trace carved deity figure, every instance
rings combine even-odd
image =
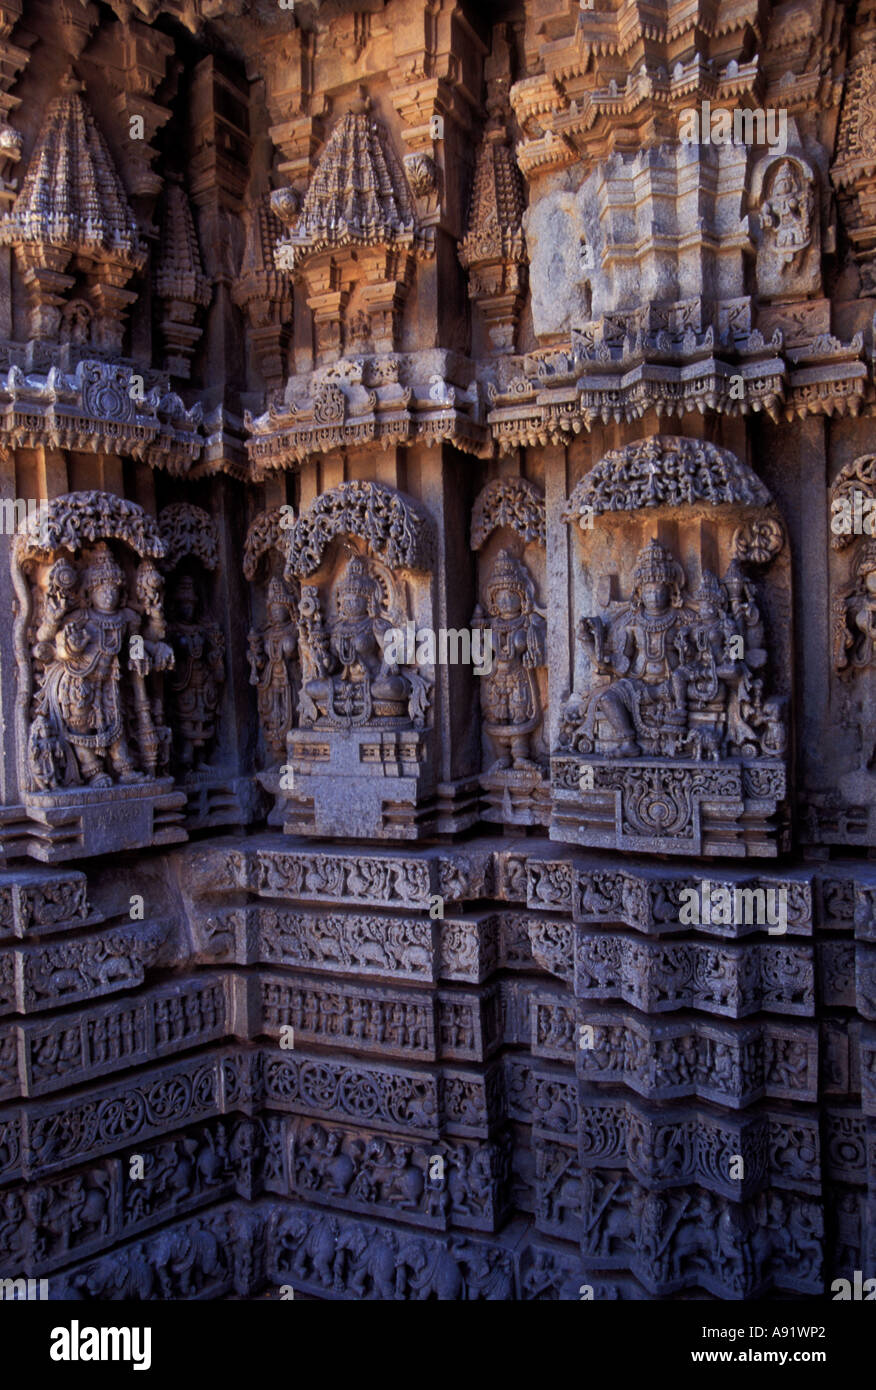
[[[583,618],[580,624],[580,639],[591,652],[597,676],[587,716],[588,730],[593,728],[598,718],[605,718],[615,734],[616,756],[638,756],[645,745],[659,742],[658,731],[677,730],[679,742],[687,723],[686,672],[680,669],[680,634],[695,616],[683,606],[684,577],[680,565],[655,540],[641,552],[635,569],[631,603],[607,629],[600,618]]]
[[[381,612],[381,586],[364,558],[353,555],[335,588],[336,613],[324,621],[317,588],[305,585],[299,607],[299,639],[302,663],[301,723],[313,724],[320,720],[335,726],[371,724],[388,720],[420,723],[425,710],[425,682],[416,673],[402,674],[397,664],[384,660],[384,640],[392,624]]]
[[[868,541],[862,545],[854,569],[854,585],[835,601],[835,666],[840,675],[849,675],[870,665],[876,652],[876,541]]]
[[[248,635],[250,671],[250,683],[256,687],[259,716],[267,747],[275,763],[284,761],[286,750],[286,737],[294,723],[294,685],[292,664],[298,655],[298,626],[293,616],[294,598],[281,579],[273,578],[269,583],[267,597],[267,621],[262,629],[252,629]]]
[[[144,768],[152,775],[163,775],[169,771],[172,739],[170,727],[164,722],[164,672],[173,669],[175,662],[173,650],[165,640],[167,634],[163,603],[164,597],[164,579],[157,567],[147,559],[139,565],[136,577],[136,594],[138,607],[144,618],[142,630],[143,642],[149,658],[149,671],[146,677],[146,689],[150,720],[139,719],[135,738]]]
[[[203,769],[216,734],[217,716],[221,687],[225,678],[225,659],[224,638],[218,625],[200,616],[200,599],[191,575],[183,575],[177,584],[174,603],[174,619],[167,630],[175,656],[174,675],[169,685],[171,721],[178,743],[178,757],[186,773]]]
[[[754,679],[754,673],[765,664],[764,628],[754,588],[734,562],[722,582],[705,570],[698,590],[690,601],[684,599],[685,575],[680,565],[664,547],[654,540],[641,553],[635,567],[631,599],[607,626],[600,618],[582,618],[579,637],[591,658],[594,674],[592,688],[585,700],[573,695],[564,714],[563,739],[581,752],[602,751],[606,756],[629,757],[651,754],[713,759],[738,752],[749,758],[761,753],[777,756],[785,749],[784,712],[781,700],[764,698],[764,681]]]
[[[812,242],[814,202],[813,195],[795,164],[790,160],[783,160],[773,176],[769,194],[761,209],[761,224],[771,249],[784,268],[793,265]]]
[[[486,735],[499,747],[500,755],[490,770],[496,772],[510,768],[523,769],[536,767],[530,756],[530,739],[543,718],[535,670],[545,662],[546,623],[535,607],[533,584],[525,566],[503,549],[497,557],[486,586],[487,613],[478,604],[472,619],[472,627],[491,631],[493,660],[491,671],[481,680],[481,701]]]
[[[144,681],[151,661],[140,633],[141,615],[124,604],[124,574],[106,543],[98,542],[83,575],[83,603],[76,602],[77,570],[66,559],[55,562],[49,575],[44,614],[33,650],[35,660],[44,668],[35,702],[28,749],[31,772],[38,787],[48,789],[87,782],[94,787],[144,780],[144,773],[137,769],[126,736],[123,685],[130,693],[144,737],[150,730],[150,716]]]

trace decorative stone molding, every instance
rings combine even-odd
[[[246,415],[247,449],[254,479],[278,468],[299,468],[314,456],[337,449],[382,449],[421,442],[431,447],[447,442],[467,453],[480,453],[488,447],[488,436],[483,426],[478,385],[471,372],[471,364],[463,363],[455,353],[434,353],[346,358],[305,378],[289,378],[285,402],[272,406],[258,418]],[[454,384],[459,377],[467,383],[464,387]]]
[[[203,413],[199,402],[187,411],[180,397],[163,386],[155,386],[143,394],[143,377],[132,367],[85,359],[80,361],[72,374],[54,366],[44,373],[26,374],[17,364],[10,367],[4,380],[0,377],[0,441],[16,448],[63,448],[91,453],[127,455],[179,476],[188,471],[201,454],[205,443],[201,429]]]

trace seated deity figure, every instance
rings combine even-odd
[[[294,598],[283,582],[275,577],[269,582],[267,597],[267,622],[261,630],[253,629],[249,634],[250,684],[257,686],[258,712],[267,747],[275,762],[283,762],[286,751],[286,737],[293,725],[294,713],[292,663],[298,654],[298,627],[292,616]]]
[[[66,560],[54,565],[47,596],[45,621],[39,627],[32,655],[45,669],[35,702],[29,744],[31,770],[37,785],[45,789],[87,782],[93,787],[108,787],[116,780],[125,783],[144,781],[144,774],[136,769],[126,738],[121,682],[127,638],[139,633],[141,616],[124,605],[124,575],[105,542],[97,543],[83,581],[84,606],[68,607],[73,601],[75,570]],[[140,679],[140,661],[132,656],[126,661],[129,685]]]
[[[192,773],[205,766],[216,733],[221,684],[225,681],[225,647],[223,635],[218,625],[200,616],[200,601],[194,581],[190,575],[184,573],[177,585],[174,600],[174,620],[169,626],[168,633],[175,657],[174,673],[169,685],[171,721],[178,743],[178,757],[185,773]]]
[[[606,628],[599,617],[581,620],[581,640],[591,655],[595,673],[590,697],[572,696],[564,713],[564,738],[580,752],[592,752],[602,743],[606,755],[623,757],[650,754],[716,759],[725,755],[777,755],[783,745],[783,702],[765,696],[764,683],[753,676],[766,662],[764,627],[754,585],[733,561],[722,581],[705,569],[696,593],[686,602],[681,594],[686,580],[680,564],[654,540],[638,556],[630,601]]]
[[[599,617],[581,619],[579,638],[592,655],[596,676],[578,745],[592,744],[597,721],[604,721],[612,728],[615,756],[628,757],[661,750],[663,742],[683,742],[688,720],[687,695],[689,672],[683,661],[687,638],[683,631],[691,626],[696,615],[684,606],[682,595],[684,576],[680,565],[655,539],[640,553],[634,573],[631,601],[607,628]]]
[[[535,607],[532,581],[524,565],[503,549],[498,555],[486,585],[487,613],[478,605],[472,619],[472,627],[491,631],[492,670],[481,678],[481,700],[486,734],[501,751],[490,770],[494,773],[512,767],[516,769],[533,769],[538,765],[530,758],[530,738],[543,718],[535,670],[545,662],[546,623]]]
[[[303,673],[310,675],[303,680],[302,723],[314,723],[319,719],[334,724],[367,724],[375,721],[405,719],[422,680],[401,674],[396,664],[385,662],[383,649],[385,636],[392,624],[380,612],[380,586],[363,557],[353,555],[335,588],[336,613],[324,623],[317,590],[310,585],[302,594],[299,629]]]

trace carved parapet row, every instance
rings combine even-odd
[[[116,1152],[127,1144],[155,1137],[234,1108],[224,1073],[222,1053],[180,1059],[170,1080],[165,1068],[158,1066],[127,1079],[77,1092],[76,1097],[28,1102],[24,1107],[3,1109],[0,1128],[11,1137],[0,1149],[6,1161],[3,1176],[31,1178],[69,1168],[89,1158]]]
[[[253,1295],[264,1285],[322,1299],[436,1299],[443,1300],[578,1299],[583,1278],[579,1260],[527,1234],[522,1223],[515,1223],[497,1240],[455,1233],[447,1235],[421,1230],[415,1234],[341,1212],[327,1212],[296,1202],[265,1198],[243,1210],[236,1204],[222,1203],[206,1213],[170,1224],[162,1233],[125,1244],[110,1255],[76,1264],[50,1283],[50,1297],[83,1301],[119,1298],[136,1301],[171,1298],[202,1299]],[[593,1280],[594,1295],[599,1298],[642,1297],[635,1280],[606,1276]]]
[[[202,409],[198,404],[188,410],[166,382],[144,387],[144,377],[130,364],[82,359],[71,372],[52,365],[44,371],[26,372],[13,362],[0,382],[0,442],[14,448],[48,447],[105,454],[130,456],[179,475],[186,473],[203,450]]]
[[[152,921],[105,928],[101,933],[82,935],[60,942],[0,948],[0,1014],[15,1012],[28,1014],[73,1003],[79,1003],[141,984],[147,969],[158,962],[169,928],[166,922]]]
[[[329,1127],[306,1119],[280,1120],[277,1141],[282,1144],[283,1162],[281,1170],[266,1185],[269,1190],[323,1206],[369,1216],[402,1219],[413,1224],[442,1230],[460,1226],[485,1231],[497,1231],[510,1210],[510,1137],[504,1133],[491,1142],[402,1139],[374,1135],[363,1138],[361,1131],[344,1127]]]
[[[201,895],[229,892],[248,892],[262,898],[285,898],[297,902],[332,903],[428,912],[435,894],[450,903],[490,896],[494,855],[487,849],[466,847],[457,850],[425,847],[415,855],[403,850],[391,849],[364,852],[353,847],[338,846],[331,854],[305,846],[286,850],[277,836],[253,837],[244,848],[237,844],[189,851],[186,860],[194,893]]]
[[[263,1278],[263,1264],[259,1257],[263,1236],[264,1216],[261,1210],[229,1202],[204,1214],[168,1225],[162,1232],[124,1246],[111,1255],[84,1262],[51,1281],[50,1297],[83,1301],[113,1299],[135,1300],[218,1299],[233,1295],[245,1297],[256,1291]]]
[[[686,1193],[658,1194],[629,1178],[604,1169],[582,1179],[582,1255],[597,1268],[630,1270],[655,1296],[665,1295],[687,1287],[702,1287],[721,1298],[750,1298],[773,1287],[817,1295],[824,1289],[824,1214],[821,1202],[781,1190],[767,1190],[746,1206],[695,1188]]]
[[[736,869],[692,870],[682,867],[629,869],[574,858],[548,859],[534,855],[527,859],[527,908],[568,913],[581,926],[627,926],[647,936],[659,936],[696,929],[710,936],[740,938],[768,928],[767,906],[774,916],[782,908],[781,924],[790,935],[811,936],[813,928],[813,875],[802,870],[787,874],[752,875]]]
[[[477,997],[443,990],[435,994],[319,981],[315,979],[265,974],[260,978],[261,1022],[255,1031],[273,1038],[291,1026],[304,1046],[316,1044],[415,1061],[456,1061],[485,1062],[502,1041],[497,988],[480,991]]]
[[[584,1034],[574,1031],[574,1014],[569,1005],[540,1002],[535,1009],[533,1055],[576,1058],[577,1073],[584,1084],[625,1085],[643,1097],[668,1100],[689,1096],[709,1100],[732,1109],[741,1109],[763,1098],[812,1103],[818,1096],[818,1035],[814,1028],[769,1021],[721,1025],[697,1018],[655,1022],[643,1017],[604,1011],[587,1011]]]
[[[0,1228],[0,1252],[7,1267],[30,1277],[42,1277],[166,1222],[176,1222],[190,1212],[238,1195],[251,1195],[253,1158],[261,1169],[264,1158],[252,1136],[253,1121],[231,1117],[225,1121],[213,1120],[195,1129],[138,1146],[136,1151],[107,1158],[55,1179],[7,1189],[3,1205],[4,1224]],[[166,1272],[155,1268],[156,1279],[166,1278]]]
[[[47,1021],[6,1025],[0,1029],[0,1088],[3,1099],[19,1096],[36,1097],[88,1082],[122,1069],[144,1065],[157,1055],[169,1055],[225,1038],[230,1031],[229,991],[232,985],[224,975],[199,976],[170,985],[140,991],[136,998],[93,1007],[79,1007],[75,1016],[53,1017]],[[127,982],[121,980],[115,987],[124,988]],[[12,1063],[9,1071],[3,1064],[7,1059]]]
[[[281,905],[226,908],[211,905],[200,908],[193,921],[199,954],[213,962],[291,967],[368,978],[383,976],[406,984],[435,985],[439,980],[478,985],[487,980],[498,968],[524,972],[551,968],[540,951],[545,924],[563,932],[568,943],[571,973],[571,936],[566,923],[559,929],[526,914],[508,910],[473,911],[463,916],[423,917],[341,911],[306,911]]]
[[[700,1109],[651,1109],[627,1098],[582,1096],[580,1102],[577,1160],[582,1171],[624,1168],[631,1176],[655,1191],[695,1184],[734,1201],[748,1201],[770,1185],[817,1196],[821,1191],[821,1147],[817,1120],[812,1115],[787,1116],[780,1111],[760,1108],[738,1117]],[[847,1162],[842,1170],[847,1176],[852,1166]]]
[[[400,445],[449,443],[467,453],[481,454],[488,446],[479,391],[470,366],[448,354],[428,354],[344,360],[312,377],[290,380],[284,405],[271,407],[263,416],[246,418],[247,450],[255,482],[277,468],[297,469],[310,458],[332,450],[374,448],[383,450]],[[468,378],[464,386],[456,384],[457,379]]]
[[[345,1059],[298,1049],[288,1051],[280,1048],[260,1053],[260,1102],[266,1108],[342,1123],[366,1119],[369,1129],[437,1137],[442,1135],[487,1137],[503,1119],[502,1070],[497,1064],[469,1071],[443,1067],[424,1070]]]
[[[815,971],[811,947],[758,943],[733,947],[693,942],[680,944],[644,943],[634,936],[577,933],[575,955],[575,994],[579,1000],[622,1000],[649,1014],[688,1008],[738,1019],[765,1010],[780,1014],[815,1016]]]
[[[95,912],[88,901],[86,875],[77,871],[50,872],[30,870],[0,874],[0,943],[11,937],[24,938],[94,925],[102,920],[102,914]]]

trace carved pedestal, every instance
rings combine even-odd
[[[135,785],[102,789],[78,789],[28,793],[24,799],[28,816],[27,841],[30,855],[44,862],[53,863],[94,855],[103,845],[105,854],[185,841],[188,835],[183,823],[186,794],[175,787],[171,776]]]
[[[435,787],[427,753],[428,739],[424,733],[413,729],[387,730],[372,728],[346,731],[343,739],[329,738],[321,730],[295,730],[289,737],[288,765],[283,780],[293,788],[279,791],[283,801],[283,828],[287,833],[363,838],[416,839],[434,828],[434,807],[429,807]]]
[[[787,816],[785,767],[782,762],[699,762],[691,760],[608,759],[556,756],[551,759],[553,810],[550,832],[552,838],[597,847],[647,853],[773,857],[789,848],[790,829]]]

